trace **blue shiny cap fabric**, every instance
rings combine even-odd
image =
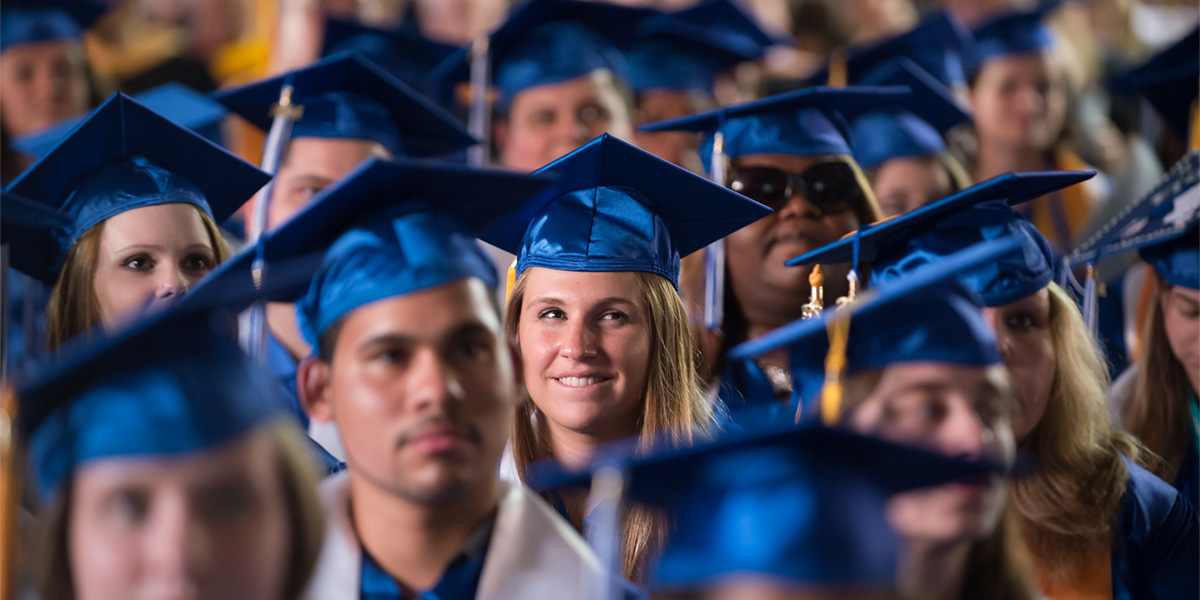
[[[425,97],[368,60],[353,53],[342,53],[322,59],[308,66],[215,94],[215,99],[262,130],[268,131],[272,123],[272,108],[278,103],[283,85],[293,85],[292,103],[302,107],[303,112],[292,128],[291,138],[313,137],[319,138],[356,139],[377,142],[396,156],[435,157],[462,150],[477,142],[457,119]]]
[[[457,50],[456,46],[435,41],[425,37],[414,27],[403,26],[390,29],[380,29],[341,19],[327,19],[323,41],[322,56],[329,56],[341,53],[354,52],[371,61],[397,79],[414,88],[421,90],[430,71]]]
[[[256,193],[270,178],[266,173],[194,133],[175,124],[118,92],[93,112],[50,151],[5,188],[64,212],[72,224],[53,246],[24,248],[13,254],[13,266],[46,283],[53,284],[68,250],[84,232],[106,219],[131,209],[171,203],[191,203],[220,224]],[[31,268],[36,264],[53,264],[50,270]]]
[[[13,193],[3,192],[0,196],[0,242],[12,249],[21,249],[41,247],[53,247],[59,238],[65,236],[71,224],[66,215],[45,204]],[[23,268],[33,271],[47,271],[53,268],[50,256],[44,253],[34,253],[23,251],[21,257],[24,262]]]
[[[953,92],[905,57],[879,67],[864,81],[864,85],[896,85],[910,87],[912,95],[897,99],[893,105],[863,112],[851,120],[851,144],[855,160],[863,169],[873,169],[894,158],[916,157],[942,154],[946,149],[943,135],[957,125],[971,121],[971,114],[954,99]]]
[[[171,82],[134,95],[134,100],[175,124],[193,131],[216,144],[224,146],[220,125],[228,111],[208,95],[201,94],[179,83]],[[12,148],[34,157],[41,157],[56,145],[85,118],[86,114],[63,120],[43,130],[17,137],[12,140]]]
[[[492,84],[499,92],[497,106],[504,111],[518,92],[528,88],[564,82],[602,69],[611,70],[618,79],[627,80],[627,67],[621,49],[636,40],[639,27],[643,21],[661,13],[650,9],[579,0],[531,0],[514,8],[507,20],[491,33],[488,42]],[[438,89],[438,95],[444,102],[454,102],[456,86],[469,80],[471,48],[467,46],[449,57],[430,74],[429,82]]]
[[[84,32],[111,8],[106,3],[89,0],[6,0],[0,8],[0,52],[16,45],[57,40],[79,40]]]
[[[974,41],[969,31],[958,18],[948,11],[938,11],[922,20],[914,29],[872,44],[850,49],[845,62],[847,84],[856,85],[866,84],[866,77],[882,66],[899,58],[906,58],[917,65],[947,88],[953,90],[966,84],[964,65],[966,55],[971,51]],[[829,69],[827,65],[806,80],[814,85],[822,85],[829,79]]]
[[[992,18],[973,30],[974,44],[965,64],[965,71],[969,77],[977,73],[987,62],[1002,57],[1043,51],[1052,47],[1054,40],[1053,32],[1044,22],[1046,15],[1059,7],[1059,1],[1042,0],[1039,6],[1032,10],[1006,12]]]
[[[492,287],[497,283],[494,266],[474,240],[473,234],[509,211],[545,192],[553,178],[495,170],[476,169],[444,162],[412,159],[389,161],[370,158],[316,196],[294,218],[260,238],[262,256],[267,265],[265,277],[272,289],[271,300],[297,303],[297,313],[305,339],[314,344],[327,328],[354,308],[384,298],[402,295],[465,277],[477,277]],[[253,265],[261,248],[251,245],[212,271],[186,298],[184,302],[222,307],[231,285],[234,289],[253,279]],[[310,270],[300,285],[274,285],[273,274],[279,265]],[[316,251],[322,253],[322,259],[310,263],[303,259]]]
[[[887,367],[893,363],[932,362],[979,367],[1001,364],[994,332],[981,313],[982,299],[965,285],[978,265],[1002,259],[1019,249],[1019,242],[1009,239],[982,242],[941,257],[937,263],[924,264],[886,281],[872,283],[872,288],[846,307],[825,312],[821,318],[795,321],[765,335],[737,346],[730,353],[730,359],[746,359],[781,348],[787,348],[793,380],[809,386],[798,392],[808,402],[814,401],[824,380],[826,356],[829,350],[829,328],[833,320],[845,317],[848,310],[850,319],[845,368],[848,374]]]
[[[275,384],[244,354],[230,335],[231,321],[211,313],[172,310],[146,320],[114,336],[84,337],[69,343],[38,380],[20,389],[19,429],[27,440],[32,472],[42,499],[48,501],[62,484],[90,462],[109,459],[169,457],[205,451],[238,439],[282,414],[286,404],[275,396]]]
[[[1110,87],[1116,91],[1139,94],[1145,98],[1170,129],[1183,141],[1189,140],[1192,109],[1200,93],[1200,43],[1200,26],[1182,39],[1156,54],[1141,65],[1116,77]]]
[[[479,234],[480,239],[516,255],[518,276],[530,267],[589,272],[650,272],[664,277],[677,287],[681,258],[769,214],[770,209],[611,136],[604,134],[534,173],[557,176],[552,192],[522,206]]]
[[[886,106],[911,92],[903,87],[858,86],[842,88],[818,87],[803,89],[693,115],[643,125],[639,129],[643,131],[691,131],[704,133],[699,151],[706,170],[711,171],[711,157],[716,131],[724,135],[724,155],[733,158],[754,154],[781,154],[807,156],[836,155],[852,155],[848,119],[874,107]]]
[[[859,260],[871,262],[869,282],[873,287],[923,265],[941,261],[947,256],[984,240],[1014,239],[1020,243],[1014,251],[995,260],[983,262],[962,277],[965,284],[989,306],[1005,305],[1036,292],[1053,280],[1055,261],[1048,242],[1029,221],[1010,207],[1087,180],[1095,175],[1095,171],[1061,171],[1049,172],[1010,173],[991,179],[892,219],[862,228],[838,241],[788,261],[788,265],[852,263],[857,243]]]
[[[1150,192],[1099,229],[1096,234],[1073,252],[1068,258],[1072,264],[1095,263],[1106,257],[1134,250],[1169,283],[1195,290],[1200,288],[1200,239],[1197,234],[1200,223],[1200,150],[1192,150],[1170,169]]]
[[[660,559],[652,568],[651,591],[704,588],[732,577],[761,576],[784,585],[798,585],[805,589],[848,586],[852,589],[890,587],[894,584],[899,540],[885,519],[885,503],[892,494],[997,472],[998,465],[973,463],[839,429],[805,425],[767,428],[736,433],[685,449],[659,451],[644,457],[626,457],[618,464],[625,477],[626,498],[664,510],[674,524]],[[537,490],[554,484],[575,485],[587,481],[590,476],[549,465],[535,465],[528,479]]]

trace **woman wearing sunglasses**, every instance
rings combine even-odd
[[[820,86],[643,127],[650,131],[702,131],[701,156],[709,173],[724,171],[728,188],[771,208],[774,212],[724,238],[725,266],[710,259],[707,281],[724,279],[722,302],[705,306],[707,327],[698,333],[703,357],[701,376],[714,387],[734,423],[742,420],[738,413],[764,403],[768,413],[787,404],[769,402],[769,397],[784,401],[792,394],[785,356],[769,354],[750,361],[725,362],[726,350],[802,317],[814,293],[810,283],[811,268],[785,267],[786,260],[833,242],[863,225],[874,222],[881,216],[874,196],[852,154],[840,112],[854,112],[888,104],[903,93],[879,88],[824,88]],[[824,300],[830,304],[848,293],[848,265],[823,272]],[[711,317],[716,311],[724,313],[721,323]],[[768,418],[792,418],[779,414]]]

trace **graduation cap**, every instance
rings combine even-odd
[[[711,0],[687,9],[650,18],[641,24],[639,39],[626,50],[629,82],[636,94],[652,90],[698,92],[711,95],[717,74],[740,63],[761,58],[769,47],[780,43],[765,32],[728,0]]]
[[[866,77],[881,67],[899,58],[907,58],[947,88],[953,90],[966,84],[964,62],[974,43],[971,34],[958,18],[948,11],[943,10],[926,17],[912,30],[869,45],[852,49],[848,52],[843,64],[838,63],[827,65],[806,80],[815,85],[843,83],[849,85],[866,84]],[[832,73],[843,68],[845,73]]]
[[[207,95],[195,91],[180,83],[171,82],[132,96],[134,100],[179,126],[189,129],[218,145],[223,145],[223,137],[219,126],[227,113],[224,107]],[[42,130],[14,138],[11,145],[16,150],[35,157],[42,156],[56,145],[88,115],[79,115],[62,121]]]
[[[711,585],[728,578],[759,575],[775,582],[813,588],[848,586],[855,589],[893,586],[900,541],[885,519],[885,504],[893,494],[968,478],[984,477],[1005,470],[1001,465],[980,461],[971,462],[838,429],[819,426],[777,427],[731,435],[718,441],[621,460],[616,468],[622,476],[626,499],[663,509],[675,525],[650,578],[651,590],[689,589]],[[543,463],[532,466],[527,482],[536,489],[557,485],[578,485],[591,479],[591,472],[579,473]],[[613,469],[602,461],[600,469]]]
[[[0,242],[13,248],[21,248],[54,244],[58,236],[63,235],[70,226],[70,221],[65,214],[58,211],[47,205],[13,193],[3,192],[0,196]],[[52,265],[45,265],[40,268],[50,269]]]
[[[894,103],[911,92],[901,87],[860,86],[847,88],[813,87],[691,115],[640,126],[641,131],[690,131],[704,133],[699,153],[709,173],[722,161],[713,154],[735,158],[746,155],[767,153],[810,156],[819,155],[851,155],[847,117],[869,109]],[[715,143],[718,137],[722,138],[722,144]]]
[[[499,90],[499,105],[505,108],[519,91],[533,87],[563,82],[603,69],[609,70],[622,79],[627,79],[626,65],[620,49],[636,40],[639,23],[659,13],[650,9],[622,6],[609,3],[574,0],[530,0],[512,11],[508,19],[489,35],[487,47],[492,71],[491,83]],[[450,56],[430,74],[430,80],[450,102],[457,85],[470,79],[471,48],[467,47]],[[473,90],[472,94],[483,95],[483,90]]]
[[[769,214],[769,209],[740,195],[608,135],[604,134],[534,173],[557,176],[553,191],[521,206],[479,234],[479,238],[517,256],[516,276],[533,266],[566,271],[603,272],[641,271],[658,274],[678,286],[679,259]]]
[[[97,459],[167,457],[204,451],[235,440],[286,413],[272,381],[253,366],[231,337],[230,321],[211,313],[174,310],[159,314],[113,336],[90,337],[67,344],[56,363],[47,366],[38,380],[20,389],[19,431],[28,442],[31,470],[43,500],[49,500],[56,489],[80,468]]]
[[[863,227],[840,240],[788,261],[789,266],[799,265],[871,262],[870,283],[877,285],[927,263],[937,263],[946,256],[984,240],[1011,238],[1021,242],[1017,250],[993,261],[984,262],[963,277],[968,287],[981,296],[987,306],[998,306],[1010,303],[1038,291],[1053,279],[1056,264],[1049,244],[1032,223],[1010,207],[1089,179],[1095,175],[1095,171],[1053,171],[1043,172],[1010,173],[996,177],[894,218]]]
[[[1145,97],[1160,117],[1181,140],[1188,141],[1190,130],[1195,128],[1194,116],[1197,99],[1200,94],[1200,41],[1200,26],[1184,38],[1153,56],[1143,64],[1117,77],[1111,86],[1114,90],[1138,94]]]
[[[216,100],[264,131],[271,129],[274,108],[285,85],[292,85],[291,103],[302,111],[292,127],[291,137],[340,138],[369,140],[379,143],[395,156],[434,157],[462,150],[476,143],[456,119],[431,101],[368,60],[351,53],[342,53],[322,59],[306,67],[214,94]]]
[[[975,42],[966,62],[966,73],[971,77],[987,62],[1000,57],[1043,51],[1051,47],[1054,42],[1053,32],[1044,22],[1047,15],[1059,7],[1060,2],[1056,0],[1041,0],[1038,6],[1031,10],[1005,12],[987,21],[972,31]]]
[[[375,158],[365,162],[322,191],[295,217],[213,270],[186,298],[185,303],[221,304],[229,285],[242,286],[254,280],[254,262],[260,251],[267,265],[265,278],[272,281],[277,264],[295,259],[294,270],[310,269],[300,285],[272,285],[271,301],[298,302],[297,312],[305,338],[314,345],[324,330],[354,308],[376,300],[405,294],[466,277],[476,277],[495,288],[497,280],[493,264],[475,241],[474,234],[500,215],[539,195],[552,179],[543,175],[526,175],[505,171],[476,169],[444,162],[410,159],[388,161]],[[315,251],[323,255],[318,263],[304,259]]]
[[[0,52],[15,45],[56,40],[76,40],[111,8],[106,3],[90,0],[6,0],[0,10]]]
[[[68,250],[85,231],[116,214],[142,207],[173,203],[189,203],[208,214],[217,223],[223,222],[268,181],[269,175],[198,135],[169,121],[119,92],[107,100],[35,164],[10,183],[6,190],[34,199],[65,214],[71,224],[54,244],[23,248],[12,256],[13,267],[46,283],[53,284]]]
[[[898,98],[892,106],[865,111],[851,120],[851,143],[855,160],[865,169],[875,169],[890,159],[936,155],[946,152],[946,146],[943,137],[950,129],[962,123],[971,121],[971,115],[954,99],[953,92],[907,58],[900,58],[879,68],[864,81],[864,85],[893,85],[906,86],[912,90],[912,95]]]
[[[421,89],[429,72],[459,48],[455,46],[431,40],[412,27],[400,27],[385,30],[341,19],[327,19],[321,56],[329,56],[340,53],[355,52],[368,59],[397,79],[417,89]]]

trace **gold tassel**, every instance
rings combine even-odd
[[[837,49],[830,53],[828,72],[829,70],[829,74],[826,85],[832,87],[846,87],[848,80],[846,54],[843,49]]]
[[[506,302],[511,297],[512,291],[515,285],[517,276],[516,269],[517,262],[515,258],[514,259],[507,270],[506,279],[506,289],[505,298]]]
[[[1189,119],[1189,131],[1188,150],[1193,150],[1200,149],[1200,99],[1192,102]]]
[[[828,325],[828,333],[830,341],[830,346],[825,365],[825,381],[822,389],[821,404],[822,422],[827,426],[834,426],[839,421],[843,397],[843,388],[841,378],[846,365],[846,351],[850,321],[849,312],[839,311]]]

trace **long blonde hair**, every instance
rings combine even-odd
[[[61,272],[49,298],[46,310],[49,349],[53,350],[75,337],[100,324],[103,320],[102,310],[95,292],[95,276],[99,255],[99,245],[106,222],[101,222],[81,234],[67,253]],[[212,218],[204,211],[195,206],[209,238],[217,265],[230,257],[231,251]]]
[[[712,434],[717,427],[713,409],[704,398],[695,368],[696,355],[682,301],[670,281],[655,274],[635,272],[639,289],[651,323],[648,380],[642,410],[637,423],[639,451],[646,452],[654,442],[665,438],[669,443],[680,446],[692,445],[696,437]],[[660,552],[666,533],[666,523],[662,515],[643,507],[628,507],[622,517],[624,536],[622,564],[623,575],[635,583],[643,581],[646,567]],[[518,472],[522,477],[529,465],[553,456],[544,419],[538,419],[535,403],[527,396],[517,409],[512,436],[512,449]],[[519,326],[527,279],[527,271],[517,279],[508,302],[505,318],[505,334],[519,348]]]
[[[1089,552],[1104,550],[1111,544],[1128,473],[1121,454],[1138,464],[1152,460],[1133,437],[1110,424],[1106,401],[1109,378],[1102,354],[1086,328],[1075,302],[1056,283],[1049,283],[1050,327],[1057,367],[1043,417],[1019,447],[1036,455],[1040,469],[1035,475],[1015,481],[1010,499],[1021,518],[1024,537],[1042,576],[1059,583],[1069,582]]]
[[[1157,455],[1163,459],[1152,472],[1167,481],[1173,481],[1183,459],[1189,440],[1189,420],[1187,401],[1191,384],[1183,367],[1172,351],[1167,336],[1160,299],[1161,290],[1168,284],[1159,277],[1156,296],[1149,304],[1142,338],[1144,351],[1138,360],[1133,399],[1123,409],[1122,420],[1128,430]]]

